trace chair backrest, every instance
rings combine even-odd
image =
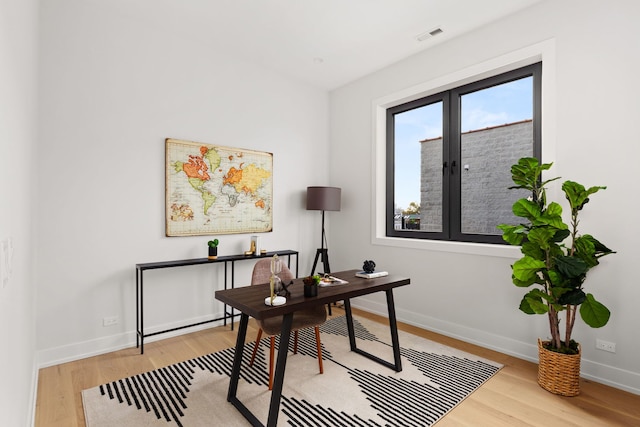
[[[255,264],[253,271],[251,283],[252,285],[269,283],[271,275],[270,266],[272,257],[260,260]],[[281,260],[282,269],[278,276],[282,281],[283,283],[287,284],[294,279],[294,276],[283,260]]]

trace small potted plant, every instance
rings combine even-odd
[[[317,296],[318,292],[318,286],[321,279],[319,275],[312,276],[308,276],[303,278],[304,290],[304,297],[313,297]]]
[[[208,241],[208,259],[213,260],[217,259],[217,252],[219,241],[218,239],[216,239]]]
[[[542,172],[548,170],[553,164],[540,164],[536,158],[522,158],[511,168],[512,180],[517,185],[509,188],[529,190],[530,197],[517,200],[513,206],[513,214],[524,219],[523,223],[516,225],[503,224],[498,226],[505,241],[513,245],[521,246],[522,257],[512,265],[512,282],[520,288],[533,288],[524,295],[519,307],[524,313],[548,316],[550,331],[550,341],[538,340],[539,358],[538,382],[546,391],[567,396],[576,396],[579,391],[580,347],[571,337],[575,321],[579,316],[589,327],[598,328],[608,323],[610,311],[590,293],[585,293],[584,284],[588,271],[598,265],[601,257],[615,253],[591,235],[578,233],[578,214],[590,200],[590,196],[607,187],[597,186],[586,188],[577,182],[565,181],[561,186],[568,202],[570,220],[568,225],[562,219],[563,208],[556,202],[548,202],[545,185],[560,178],[541,180]],[[562,311],[564,315],[564,334],[560,317]]]

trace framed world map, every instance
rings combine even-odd
[[[272,231],[273,154],[269,153],[168,138],[165,140],[166,212],[166,236],[180,236],[266,232]]]

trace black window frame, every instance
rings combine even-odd
[[[385,222],[386,236],[403,238],[498,244],[506,244],[500,235],[462,233],[461,228],[461,176],[460,172],[461,154],[461,97],[466,94],[531,76],[533,80],[533,143],[532,152],[534,157],[541,161],[542,157],[541,126],[542,116],[541,112],[542,90],[541,84],[542,74],[542,61],[431,95],[386,109],[386,183]],[[442,231],[438,232],[395,229],[395,115],[434,103],[443,101],[443,146]]]

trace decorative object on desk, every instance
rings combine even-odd
[[[212,260],[217,259],[217,253],[219,241],[218,239],[213,239],[215,240],[209,240],[208,243],[208,259]]]
[[[270,264],[270,270],[271,274],[270,281],[272,289],[272,295],[281,293],[282,287],[282,281],[278,275],[282,272],[282,262],[276,253],[272,258]]]
[[[286,303],[286,298],[282,296],[274,296],[273,298],[269,297],[265,297],[265,305],[270,306],[278,306],[282,305]]]
[[[348,282],[347,281],[334,276],[328,275],[330,274],[325,274],[321,279],[318,286],[322,287],[335,286],[339,285],[348,284]]]
[[[368,273],[364,271],[360,271],[355,274],[356,278],[357,277],[369,279],[377,278],[387,276],[389,272],[385,271],[376,271],[369,273]]]
[[[363,264],[363,271],[366,273],[373,273],[375,270],[376,265],[374,261],[372,260],[365,260]]]
[[[542,164],[535,158],[521,158],[511,169],[512,180],[516,185],[509,188],[526,190],[527,198],[523,197],[515,202],[512,209],[516,216],[524,218],[527,222],[516,225],[502,224],[497,227],[503,232],[502,238],[510,244],[521,246],[522,257],[512,265],[512,282],[519,287],[536,286],[524,295],[519,307],[526,314],[545,314],[549,321],[551,340],[540,345],[538,379],[539,385],[549,392],[566,396],[579,395],[580,346],[572,338],[572,332],[577,313],[589,327],[598,328],[607,324],[611,312],[592,295],[584,292],[583,287],[588,271],[599,264],[599,259],[614,252],[590,235],[578,235],[578,214],[590,200],[590,195],[606,188],[598,186],[587,188],[573,181],[565,181],[562,185],[570,210],[570,225],[564,224],[562,217],[562,207],[556,202],[547,202],[546,185],[559,177],[542,181],[542,173],[551,167],[552,163]],[[561,334],[559,313],[566,310],[564,337]],[[553,360],[545,356],[544,349],[558,354]],[[566,356],[567,362],[560,362],[556,360]]]
[[[318,293],[318,286],[320,282],[321,278],[319,275],[314,275],[312,276],[308,276],[303,279],[304,295],[306,297],[316,297]]]
[[[300,329],[299,336],[298,357],[288,357],[278,425],[309,425],[313,419],[318,426],[389,425],[435,426],[446,414],[476,391],[503,366],[497,363],[399,330],[404,370],[397,373],[367,358],[355,355],[350,349],[345,316],[330,318],[320,327],[325,368],[323,375],[318,375],[317,366],[309,361],[315,356],[314,329]],[[138,426],[160,427],[249,425],[237,409],[226,401],[235,348],[234,347],[147,372],[141,373],[82,391],[82,399],[87,427]],[[260,340],[259,350],[253,366],[242,366],[239,392],[252,398],[247,400],[247,406],[263,423],[267,418],[271,393],[265,392],[268,382],[269,338]],[[353,324],[358,344],[366,351],[375,352],[391,346],[388,325],[356,316]],[[166,411],[147,411],[142,401]],[[145,395],[149,384],[158,384],[154,394]],[[185,384],[183,375],[188,376],[189,382]],[[183,384],[179,390],[174,383]],[[118,398],[129,395],[129,400]]]
[[[165,142],[165,197],[166,236],[176,236],[272,232],[273,168],[273,157],[272,153],[220,146],[167,138]]]
[[[280,296],[284,296],[286,297],[290,295],[290,290],[289,292],[288,287],[292,285],[294,283],[292,279],[288,284],[283,281],[281,282],[282,286],[282,290],[279,293]]]
[[[325,187],[313,186],[307,188],[306,210],[322,210],[321,247],[317,249],[314,262],[310,274],[311,275],[315,274],[319,256],[323,265],[324,274],[331,272],[329,264],[328,253],[328,243],[325,248],[326,241],[325,224],[325,211],[340,211],[341,199],[341,189],[336,187]]]

